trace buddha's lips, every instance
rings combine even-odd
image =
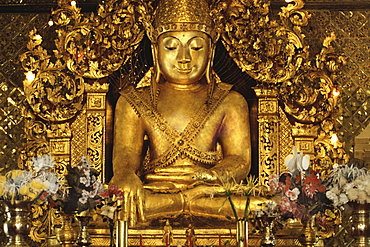
[[[180,68],[176,66],[175,65],[175,69],[180,73],[189,73],[193,70],[190,68],[191,69],[187,68]]]

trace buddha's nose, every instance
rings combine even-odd
[[[188,47],[180,47],[180,50],[179,48],[177,59],[179,63],[189,63],[191,61],[190,50]]]

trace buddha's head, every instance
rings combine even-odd
[[[154,83],[158,83],[161,78],[174,83],[181,84],[190,84],[202,81],[209,83],[212,82],[210,78],[215,45],[217,38],[212,19],[211,19],[209,6],[205,0],[160,0],[159,4],[155,12],[152,26],[147,35],[151,38],[155,72]]]

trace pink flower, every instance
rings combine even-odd
[[[279,177],[275,174],[274,174],[270,177],[269,182],[269,186],[271,190],[273,190],[277,191],[279,188]]]
[[[317,187],[316,187],[312,184],[306,184],[303,188],[303,190],[307,196],[308,197],[312,199],[315,194],[316,194],[318,190],[317,191]]]
[[[302,219],[304,215],[303,213],[303,209],[306,207],[303,205],[297,205],[294,201],[291,206],[292,206],[292,212],[295,218],[298,219]]]
[[[282,212],[291,212],[292,207],[291,206],[291,202],[288,197],[283,197],[279,203],[279,207]]]

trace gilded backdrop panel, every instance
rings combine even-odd
[[[312,14],[309,26],[303,29],[312,50],[312,55],[321,49],[321,41],[332,32],[336,33],[337,39],[334,43],[339,51],[343,52],[348,58],[348,64],[339,75],[337,82],[342,92],[337,111],[337,127],[341,140],[345,142],[347,151],[352,153],[354,137],[360,133],[368,124],[370,120],[368,110],[370,89],[368,76],[370,72],[369,59],[370,46],[369,31],[369,21],[370,10],[363,11],[309,10]],[[0,169],[8,169],[16,166],[19,153],[19,149],[22,145],[22,131],[24,120],[21,113],[21,106],[24,101],[22,84],[23,72],[19,63],[18,55],[24,53],[28,37],[28,32],[35,27],[42,33],[44,38],[48,40],[48,35],[43,33],[47,30],[47,24],[49,13],[40,14],[26,13],[1,13],[0,18],[0,119]],[[0,4],[8,4],[12,1],[1,0]],[[329,1],[319,1],[335,3],[339,1]],[[313,0],[308,0],[307,3],[316,2]],[[43,2],[54,2],[39,0]],[[277,3],[282,1],[271,1]],[[340,1],[342,3],[347,1]]]
[[[313,51],[320,50],[318,46],[323,38],[333,32],[335,33],[337,38],[334,43],[338,50],[348,57],[348,63],[340,73],[337,79],[337,83],[341,92],[341,95],[338,100],[338,106],[336,116],[336,125],[341,141],[345,143],[347,152],[352,155],[354,151],[354,137],[360,134],[370,122],[369,108],[370,100],[370,88],[369,84],[370,68],[370,62],[369,58],[370,50],[370,21],[370,11],[311,11],[312,15],[309,27],[303,30]]]
[[[0,170],[7,170],[16,167],[20,149],[21,149],[23,140],[23,133],[24,119],[22,115],[22,106],[25,100],[22,83],[24,76],[19,59],[19,55],[25,52],[28,39],[28,32],[35,27],[42,30],[47,22],[49,14],[42,14],[26,13],[22,14],[6,13],[1,13],[0,16],[0,165]]]

